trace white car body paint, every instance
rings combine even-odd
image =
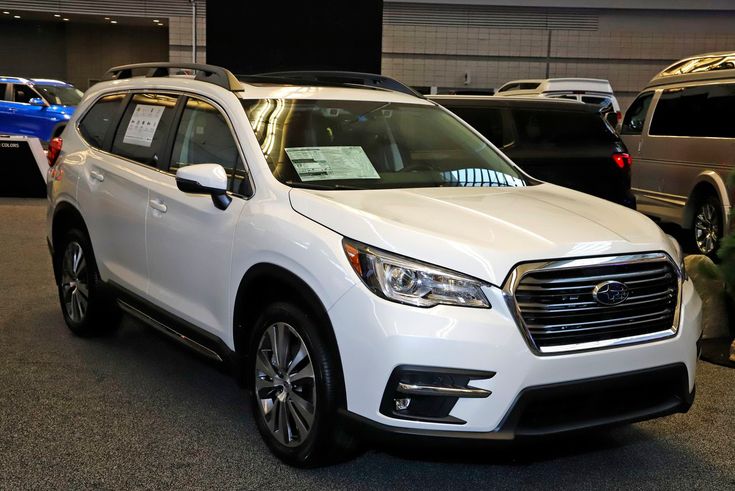
[[[496,429],[523,388],[615,374],[678,363],[687,366],[689,391],[693,390],[697,352],[696,343],[701,334],[701,303],[689,280],[684,282],[677,335],[653,342],[594,351],[545,356],[532,353],[499,288],[515,265],[529,261],[661,251],[676,259],[677,252],[665,234],[649,219],[624,207],[548,184],[519,188],[437,188],[363,191],[318,191],[290,188],[273,177],[241,104],[241,99],[278,98],[377,101],[432,105],[429,101],[394,92],[353,88],[249,86],[237,94],[208,83],[181,78],[130,78],[97,84],[88,93],[63,134],[64,145],[58,165],[50,171],[49,240],[53,240],[52,220],[61,202],[77,208],[87,224],[102,280],[117,282],[158,307],[219,338],[234,351],[233,315],[238,288],[245,274],[255,265],[266,263],[282,267],[304,281],[321,301],[331,320],[343,368],[348,411],[387,426],[431,430],[486,432]],[[246,163],[255,192],[248,200],[237,196],[225,212],[214,207],[209,196],[184,194],[177,189],[174,176],[89,147],[76,128],[91,104],[102,95],[133,90],[187,93],[212,101],[226,115]],[[388,301],[368,290],[352,269],[341,246],[344,237],[480,279],[492,309],[443,306],[420,308]],[[450,414],[467,422],[462,425],[395,419],[380,413],[379,406],[390,374],[398,364],[494,371],[497,376],[472,383],[493,393],[486,399],[460,399]],[[167,205],[165,213],[151,206],[152,199]],[[91,172],[102,173],[101,182]]]

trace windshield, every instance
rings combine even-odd
[[[34,87],[50,105],[59,105],[74,106],[78,105],[82,98],[83,94],[81,91],[70,85],[55,85],[35,84]]]
[[[453,116],[436,106],[364,101],[296,100],[289,99],[243,100],[243,105],[271,170],[276,178],[287,185],[323,189],[373,189],[452,186],[515,187],[528,185],[527,179],[501,156]]]

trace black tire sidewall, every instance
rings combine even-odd
[[[307,438],[302,444],[294,447],[288,447],[280,443],[272,434],[266,425],[254,387],[251,393],[252,411],[259,430],[264,440],[273,453],[289,465],[300,467],[311,467],[319,465],[325,461],[334,445],[335,423],[338,404],[338,387],[341,377],[324,335],[317,327],[313,319],[297,306],[286,302],[279,302],[268,305],[256,322],[251,339],[246,373],[248,383],[252,384],[255,378],[255,359],[262,334],[271,325],[277,322],[285,322],[295,329],[306,345],[310,355],[314,371],[317,397],[314,422]]]

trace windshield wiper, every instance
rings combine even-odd
[[[365,190],[368,188],[363,188],[355,186],[346,185],[338,184],[330,185],[313,183],[309,182],[299,182],[290,180],[285,182],[286,185],[296,188],[312,189],[317,190]]]

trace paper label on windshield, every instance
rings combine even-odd
[[[135,108],[123,139],[123,143],[147,147],[150,147],[157,128],[164,111],[165,107],[152,105],[138,104]]]
[[[380,177],[362,148],[358,146],[330,146],[328,147],[302,147],[286,148],[285,150],[295,169],[302,181],[356,179],[379,179]]]

